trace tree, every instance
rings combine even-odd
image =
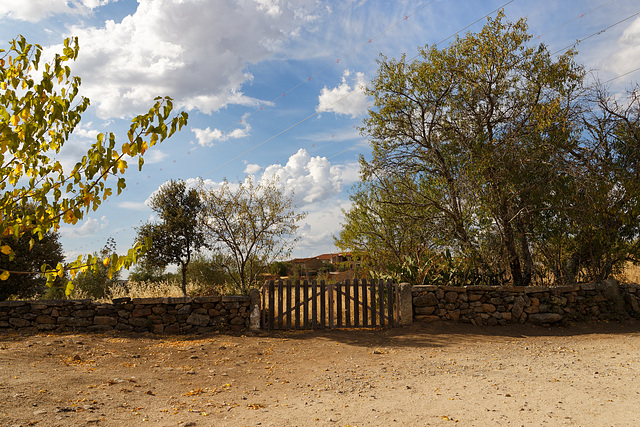
[[[43,263],[50,265],[56,265],[64,262],[64,255],[62,246],[59,241],[59,234],[54,232],[45,232],[41,238],[30,243],[31,237],[27,235],[23,235],[18,238],[6,239],[14,252],[19,255],[10,260],[10,256],[0,253],[0,269],[5,271],[24,272],[38,271]],[[35,274],[22,274],[14,273],[0,285],[0,301],[13,297],[24,299],[33,297],[45,290],[46,279]],[[61,287],[65,285],[61,277],[52,284],[53,287]]]
[[[502,12],[494,19],[490,19],[478,34],[470,33],[442,49],[433,46],[420,49],[420,58],[412,61],[381,58],[379,72],[367,93],[375,98],[362,132],[370,138],[373,149],[372,161],[361,160],[363,176],[367,180],[391,179],[397,192],[408,198],[394,203],[422,208],[430,219],[436,211],[442,234],[448,233],[453,239],[443,247],[459,255],[479,259],[486,269],[501,269],[500,265],[492,266],[485,253],[501,254],[499,262],[507,265],[513,284],[528,285],[532,278],[534,265],[530,239],[539,213],[547,208],[546,198],[579,146],[576,104],[583,77],[582,68],[573,62],[575,52],[570,51],[553,59],[544,44],[532,48],[525,21],[506,22]]]
[[[544,263],[562,283],[573,283],[577,280],[592,281],[604,280],[612,274],[619,272],[627,261],[638,263],[640,259],[640,145],[640,86],[624,94],[611,95],[599,84],[587,91],[582,107],[580,142],[580,149],[574,157],[571,169],[567,168],[562,180],[557,180],[549,204],[555,208],[547,211],[536,228],[538,245]]]
[[[296,214],[292,207],[293,196],[286,196],[283,190],[277,187],[275,182],[262,182],[255,184],[250,178],[234,186],[225,180],[218,190],[202,190],[203,207],[202,214],[202,223],[208,231],[212,242],[227,256],[229,261],[225,264],[231,278],[242,293],[247,293],[250,287],[255,284],[259,276],[274,261],[288,256],[293,245],[297,239],[291,239],[298,227],[295,223],[304,218],[306,214]]]
[[[108,264],[104,263],[99,263],[96,268],[80,272],[73,278],[72,282],[74,286],[74,293],[79,293],[84,296],[88,296],[95,299],[103,298],[109,295],[110,285],[119,280],[119,271],[115,271],[110,276],[109,271]],[[116,251],[116,243],[114,239],[110,237],[105,244],[101,251],[93,254],[94,259],[109,259],[109,256]]]
[[[182,279],[181,285],[183,293],[186,297],[187,271],[188,267],[194,253],[201,249],[206,247],[205,236],[200,225],[198,214],[203,207],[198,190],[194,188],[188,188],[183,180],[176,181],[172,180],[164,184],[160,188],[150,199],[150,207],[158,214],[159,222],[147,222],[137,229],[137,239],[138,245],[148,240],[152,242],[143,257],[143,263],[164,269],[167,265],[175,264],[180,267]]]
[[[398,181],[399,177],[388,179],[380,179],[365,181],[358,184],[354,192],[350,197],[352,204],[350,208],[344,212],[345,219],[339,234],[334,240],[337,247],[342,251],[351,253],[362,260],[362,265],[372,271],[387,273],[391,266],[401,264],[408,257],[418,260],[430,253],[437,244],[438,236],[435,232],[442,229],[433,225],[438,223],[437,212],[432,212],[428,219],[429,209],[421,207],[422,202],[415,199],[418,191],[402,192],[403,188],[410,185],[414,186],[419,184],[405,182],[401,185]],[[440,244],[444,246],[447,235],[442,236]],[[411,196],[413,201],[409,203]]]
[[[122,176],[127,168],[127,156],[133,160],[137,158],[139,169],[144,164],[143,156],[147,149],[171,136],[186,124],[187,114],[183,112],[176,116],[171,117],[172,103],[169,98],[159,98],[147,113],[134,118],[127,133],[128,141],[117,147],[115,133],[99,133],[96,141],[72,169],[66,171],[55,158],[81,120],[81,115],[89,107],[89,99],[79,96],[80,78],[71,74],[71,69],[66,63],[76,58],[79,50],[77,38],[65,40],[62,55],[58,54],[49,62],[41,63],[42,46],[27,43],[23,36],[11,41],[8,50],[0,49],[0,250],[12,259],[21,255],[11,245],[14,240],[27,235],[32,246],[47,233],[56,232],[62,223],[75,224],[91,210],[96,210],[105,199],[112,195],[114,185],[118,194],[127,186]],[[47,278],[47,284],[51,285],[56,277],[63,277],[67,271],[72,277],[88,268],[96,268],[100,263],[109,264],[109,274],[134,263],[143,248],[137,245],[125,256],[111,255],[109,261],[99,260],[92,256],[82,257],[68,264],[48,265],[45,261],[39,270],[28,273],[43,273]],[[18,271],[0,270],[0,279],[5,280]],[[22,215],[27,205],[34,206],[34,212]],[[70,293],[73,286],[69,283],[65,292]]]

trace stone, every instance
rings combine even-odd
[[[186,322],[188,324],[196,326],[207,326],[210,320],[210,317],[207,315],[196,313],[191,313]]]
[[[434,306],[429,306],[431,307],[415,307],[414,309],[414,313],[418,315],[430,315],[434,313],[436,309]]]
[[[456,292],[446,292],[445,295],[445,300],[447,303],[451,303],[455,302],[458,298],[458,293]]]
[[[54,324],[56,323],[56,319],[53,317],[45,315],[39,315],[41,316],[37,316],[35,320],[36,324]]]
[[[636,296],[629,293],[624,294],[624,298],[627,303],[632,309],[635,312],[640,312],[640,306],[638,302],[638,300]]]
[[[93,310],[78,310],[73,312],[73,317],[81,318],[85,318],[92,317],[95,315],[95,311]]]
[[[554,323],[562,320],[563,316],[559,314],[555,313],[536,313],[529,315],[529,322],[536,324],[543,324]]]
[[[417,296],[418,297],[413,298],[413,305],[419,307],[434,306],[438,305],[438,300],[434,294],[430,292],[425,294]]]
[[[231,319],[230,324],[236,326],[241,326],[245,324],[245,319],[241,317],[235,317]]]
[[[179,309],[177,310],[178,314],[189,314],[191,311],[191,305],[189,304],[185,304]]]
[[[115,326],[117,323],[117,319],[113,317],[101,316],[96,316],[93,321],[94,325],[102,325]]]
[[[496,311],[496,307],[492,304],[482,304],[482,310],[486,313],[492,313]]]
[[[473,293],[468,295],[468,301],[470,302],[479,301],[481,298],[482,300],[483,295],[481,294],[480,294]]]
[[[145,317],[149,316],[153,313],[152,312],[150,308],[137,308],[132,311],[131,316],[135,318]]]
[[[157,315],[161,315],[166,313],[166,308],[161,306],[155,306],[152,308],[152,312]]]

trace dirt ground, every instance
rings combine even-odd
[[[640,322],[582,325],[553,329],[520,325],[486,328],[441,323],[386,330],[345,330],[204,335],[187,337],[119,334],[0,334],[0,425],[77,426],[243,426],[330,426],[519,425],[640,426]]]

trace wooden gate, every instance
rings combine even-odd
[[[350,281],[334,284],[322,281],[277,281],[270,280],[262,287],[262,328],[267,329],[305,329],[391,327],[399,325],[399,286],[389,281]]]

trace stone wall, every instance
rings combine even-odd
[[[201,333],[229,327],[246,328],[259,326],[259,295],[253,294],[249,296],[199,297],[167,298],[142,298],[134,299],[126,298],[114,299],[112,303],[99,303],[92,300],[58,300],[8,301],[0,302],[0,330],[81,331],[108,331],[112,330],[136,332],[150,332],[160,334],[182,334]]]
[[[563,321],[586,321],[620,319],[630,316],[640,316],[640,307],[638,301],[640,297],[640,285],[620,285],[614,280],[608,280],[600,284],[585,284],[573,286],[552,288],[544,287],[496,287],[478,286],[458,287],[412,286],[413,320],[420,322],[430,322],[444,320],[456,321],[481,325],[505,325],[511,323],[528,323],[548,325]]]

